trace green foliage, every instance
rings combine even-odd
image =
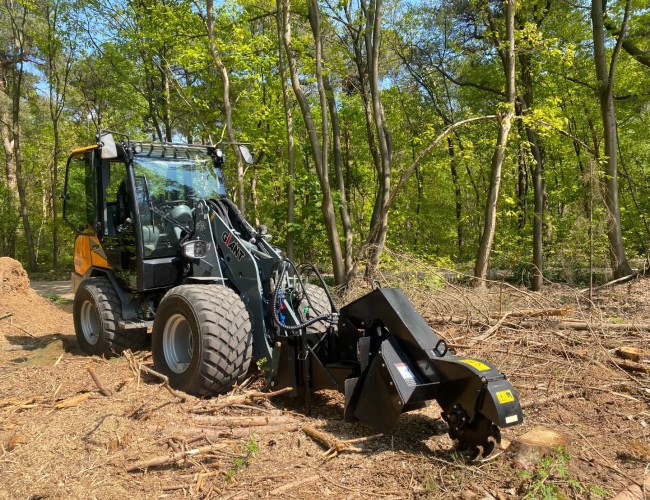
[[[226,481],[230,482],[240,470],[244,468],[255,458],[259,451],[259,447],[257,443],[255,435],[251,433],[245,448],[245,454],[234,459],[233,465],[226,475]]]
[[[599,486],[587,486],[572,478],[569,466],[570,456],[565,448],[560,446],[555,449],[551,454],[543,457],[537,462],[533,471],[520,471],[519,476],[527,482],[522,497],[527,500],[569,498],[575,497],[602,498],[606,496],[605,490]]]
[[[53,265],[53,230],[59,231],[59,267],[72,268],[73,236],[60,220],[62,175],[68,150],[93,143],[97,127],[106,127],[129,133],[134,138],[217,142],[224,139],[223,84],[210,53],[201,7],[188,0],[81,2],[47,0],[41,3],[11,4],[26,11],[25,38],[30,44],[30,59],[19,81],[12,65],[6,65],[6,87],[0,86],[1,123],[10,123],[12,87],[20,85],[20,132],[21,160],[27,186],[26,215],[32,223],[38,261],[43,269]],[[534,218],[532,176],[534,160],[524,126],[535,129],[544,159],[544,272],[546,278],[583,284],[588,278],[591,251],[601,280],[608,279],[609,246],[602,188],[607,179],[596,173],[604,157],[589,18],[568,4],[535,0],[517,5],[516,27],[518,95],[532,100],[513,127],[504,165],[491,267],[510,271],[511,279],[526,285],[531,269]],[[449,123],[503,109],[504,72],[498,49],[503,47],[503,12],[496,3],[470,2],[393,2],[385,5],[379,73],[382,104],[392,142],[391,187]],[[272,8],[258,0],[215,2],[216,47],[229,74],[234,126],[239,140],[253,142],[258,163],[246,171],[247,215],[269,226],[278,246],[284,246],[289,232],[293,233],[296,259],[314,261],[327,270],[331,265],[321,206],[322,194],[311,157],[307,128],[291,95],[295,148],[295,222],[287,223],[288,152],[282,89],[278,68],[281,45]],[[396,197],[388,218],[387,246],[400,254],[382,260],[387,273],[401,272],[403,254],[447,267],[472,268],[481,235],[497,128],[494,122],[480,122],[459,128],[426,156]],[[340,121],[345,192],[339,192],[333,162],[334,152],[330,134],[329,173],[336,213],[346,199],[352,221],[355,253],[367,238],[380,180],[372,157],[378,134],[365,117],[372,95],[361,84],[351,33],[363,28],[363,15],[350,4],[347,19],[343,4],[319,2],[323,17],[324,68],[332,86]],[[615,80],[619,144],[621,223],[628,257],[650,255],[650,132],[647,125],[650,113],[650,69],[622,51]],[[321,134],[320,104],[315,83],[314,45],[304,3],[294,3],[290,20],[300,79],[315,113],[316,132]],[[21,212],[6,174],[0,178],[0,205],[0,253],[10,253],[10,235],[16,235],[15,255],[24,262],[29,258]],[[644,52],[650,50],[647,33],[650,16],[643,2],[631,3],[628,39]],[[10,3],[0,6],[0,58],[15,55]],[[620,26],[623,14],[620,3],[608,5],[608,19]],[[55,155],[52,105],[61,112],[58,119],[59,147]],[[230,157],[225,173],[232,188],[237,182]],[[529,65],[530,82],[523,72],[524,63]]]

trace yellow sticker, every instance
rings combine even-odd
[[[463,359],[458,361],[469,365],[473,367],[479,371],[485,371],[490,370],[489,366],[477,360],[473,359]]]
[[[497,398],[500,404],[504,404],[512,402],[516,401],[515,400],[514,396],[511,391],[512,390],[503,390],[505,391],[500,391],[496,393]]]

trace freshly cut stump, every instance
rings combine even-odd
[[[528,432],[514,439],[507,450],[507,454],[517,466],[527,469],[531,468],[538,462],[541,457],[556,454],[558,447],[568,448],[571,440],[567,435],[560,432],[542,427],[536,427]]]

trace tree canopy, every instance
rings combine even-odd
[[[261,1],[111,0],[106,2],[62,0],[0,0],[0,129],[4,174],[0,178],[0,254],[19,258],[33,270],[71,267],[73,237],[61,222],[59,201],[66,159],[71,148],[92,144],[99,128],[127,133],[134,139],[196,143],[249,142],[254,145],[256,164],[247,168],[234,150],[227,148],[226,174],[234,199],[252,222],[267,224],[277,243],[298,261],[313,261],[333,273],[338,285],[392,264],[382,248],[413,254],[436,265],[463,270],[485,279],[489,268],[506,269],[538,291],[544,279],[581,281],[592,267],[610,269],[610,276],[620,277],[648,261],[650,238],[650,10],[642,0],[515,1],[469,0],[418,1],[352,0]]]

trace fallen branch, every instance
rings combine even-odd
[[[502,316],[500,317],[496,323],[483,333],[479,335],[472,338],[472,340],[477,341],[484,341],[488,339],[493,333],[495,333],[505,320],[509,317],[509,313],[507,312]]]
[[[6,313],[0,316],[0,320],[2,320],[9,317],[13,316],[13,313],[9,312],[10,313]]]
[[[615,365],[625,370],[646,373],[650,373],[650,365],[648,365],[627,360],[611,360]]]
[[[168,390],[170,394],[176,398],[180,399],[184,403],[187,399],[187,395],[174,390],[169,384],[169,377],[152,369],[147,366],[140,363],[140,370],[156,377],[163,381],[163,387]]]
[[[206,454],[227,447],[223,445],[209,445],[176,453],[166,456],[159,457],[135,463],[127,468],[127,472],[141,471],[146,470],[151,467],[174,464],[180,460],[195,456]]]
[[[521,406],[522,409],[527,409],[553,402],[563,399],[573,397],[584,392],[585,391],[581,388],[574,390],[565,392],[557,393],[547,397],[539,399],[530,400],[522,403]]]
[[[425,320],[431,325],[450,324],[448,323],[477,327],[482,327],[489,326],[494,328],[503,325],[514,328],[531,328],[538,327],[540,322],[544,320],[546,316],[560,316],[563,309],[549,310],[552,311],[557,311],[557,314],[545,314],[531,315],[519,314],[516,312],[509,312],[504,314],[497,319],[491,318],[488,320],[478,320],[470,317],[448,316],[425,316]],[[628,323],[609,323],[605,322],[593,323],[577,320],[565,319],[567,320],[548,323],[556,328],[567,330],[589,331],[595,329],[622,331],[636,330],[637,331],[650,331],[650,323],[640,323],[636,324]],[[539,320],[536,321],[528,319],[532,316],[539,316]],[[507,318],[507,322],[503,321]]]
[[[303,477],[279,487],[274,489],[269,492],[272,496],[280,495],[301,485],[311,482],[315,481],[320,478],[320,475],[317,474],[309,476]]]
[[[277,391],[268,393],[257,391],[251,391],[240,394],[230,395],[218,398],[213,406],[199,408],[195,408],[189,411],[196,414],[205,413],[211,413],[230,406],[251,404],[258,400],[267,399],[293,391],[293,387],[287,387]]]
[[[307,425],[302,428],[303,432],[310,437],[328,448],[324,454],[325,458],[332,458],[341,452],[362,452],[361,448],[350,446],[352,444],[363,442],[383,436],[380,434],[348,440],[340,440],[319,430],[311,426]]]
[[[287,424],[254,426],[244,427],[223,428],[205,427],[185,427],[183,431],[186,441],[195,441],[202,438],[209,441],[226,437],[237,438],[247,437],[253,434],[261,435],[262,434],[276,434],[288,432],[295,432],[300,430],[300,424],[296,422]]]
[[[100,393],[101,394],[106,397],[108,397],[112,396],[112,392],[104,387],[100,380],[93,370],[90,366],[87,366],[86,369],[90,375],[94,382],[98,388]]]
[[[194,419],[196,423],[200,425],[211,426],[238,427],[268,426],[271,425],[280,425],[296,423],[296,418],[285,415],[269,415],[267,416],[253,416],[249,417],[233,416],[195,416]]]
[[[77,405],[88,399],[91,395],[91,393],[84,393],[77,396],[64,400],[57,402],[52,406],[56,409],[62,409],[72,407]]]
[[[9,326],[16,328],[25,333],[29,336],[36,339],[37,338],[39,338],[27,330],[19,326],[12,322],[8,324],[10,325]]]
[[[598,290],[604,288],[617,284],[621,284],[632,280],[635,278],[639,277],[639,273],[632,273],[632,274],[613,280],[598,286],[592,288],[592,291]],[[580,293],[584,293],[589,292],[590,288],[587,288],[580,290]]]
[[[24,345],[16,345],[2,346],[1,350],[6,351],[11,351],[30,350],[34,350],[38,349],[39,346],[32,344],[26,344]]]
[[[507,312],[502,314],[511,318],[530,317],[557,316],[564,316],[570,313],[570,309],[566,307],[561,308],[535,309],[525,309]],[[490,313],[490,318],[497,319],[501,317],[502,313]]]

